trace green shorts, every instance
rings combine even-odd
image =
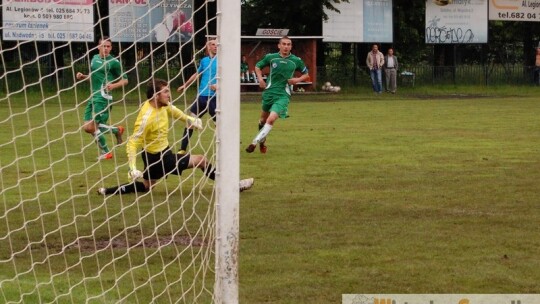
[[[93,99],[88,101],[84,114],[84,121],[94,121],[99,124],[102,123],[107,125],[111,108],[108,101],[104,99]]]
[[[266,112],[276,112],[280,118],[284,118],[288,117],[288,107],[290,100],[290,96],[286,95],[265,94],[265,92],[262,97],[262,110]]]

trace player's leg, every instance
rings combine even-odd
[[[83,128],[86,132],[92,135],[98,146],[100,151],[100,156],[98,156],[98,160],[104,159],[108,159],[112,158],[112,154],[109,149],[107,145],[105,136],[103,134],[100,130],[96,121],[92,120],[88,121],[85,121]]]
[[[253,140],[251,144],[246,148],[247,153],[251,153],[255,150],[257,143],[258,143],[257,138],[266,124],[266,122],[270,114],[270,112],[269,111],[265,111],[263,106],[263,108],[258,123],[258,132],[256,136]],[[263,146],[266,139],[265,137],[263,141],[262,140]]]
[[[149,192],[150,186],[153,181],[143,180],[143,182],[138,181],[134,181],[131,183],[124,184],[117,186],[106,188],[100,188],[97,190],[98,194],[104,195],[119,194],[140,193],[144,193]]]
[[[123,139],[122,136],[125,130],[123,126],[113,126],[108,124],[109,119],[111,110],[112,110],[112,106],[109,105],[108,101],[99,101],[99,108],[104,108],[99,112],[99,124],[98,126],[101,132],[101,134],[105,134],[111,132],[116,138],[118,145],[123,143]]]
[[[268,135],[272,129],[275,122],[278,118],[284,118],[288,117],[288,112],[289,96],[278,96],[272,104],[268,112],[261,115],[261,122],[265,116],[266,117],[264,126],[260,130],[252,142],[246,149],[247,152],[250,153],[254,150],[257,144],[262,142],[264,146],[260,149],[262,153],[266,153],[267,149],[265,142]]]
[[[178,171],[182,172],[181,171],[188,168],[200,168],[210,180],[215,180],[215,169],[210,163],[204,155],[187,155],[178,162]],[[249,189],[253,186],[254,182],[254,178],[246,178],[248,179],[243,179],[239,181],[239,191],[241,192]],[[186,158],[189,156],[189,159]]]
[[[112,154],[109,149],[106,140],[105,134],[103,128],[98,127],[102,124],[106,124],[109,117],[107,109],[108,105],[107,101],[97,100],[93,100],[93,134],[96,141],[100,149],[100,155],[97,159],[108,159],[112,158]]]
[[[192,115],[199,118],[203,116],[206,112],[208,108],[207,104],[208,100],[208,96],[199,96],[195,102],[190,106],[190,111]],[[184,130],[182,138],[180,150],[177,152],[180,154],[186,154],[188,149],[190,137],[191,137],[193,133],[193,129],[187,126]]]
[[[180,149],[178,152],[179,154],[183,154],[182,155],[187,153],[189,142],[189,140],[193,133],[193,129],[188,127],[187,126],[184,130],[182,137],[182,139]]]
[[[252,141],[252,143],[248,145],[249,146],[245,148],[246,152],[251,153],[255,150],[256,146],[260,141],[261,140],[257,140],[257,139],[265,126],[267,122],[268,116],[269,118],[271,108],[274,102],[274,96],[263,93],[262,100],[262,104],[261,113],[258,124],[258,130],[259,130],[256,136]],[[264,144],[265,138],[263,138],[263,146]],[[266,152],[266,148],[265,151],[263,152]]]
[[[216,122],[216,114],[217,100],[217,96],[215,95],[211,97],[208,102],[208,110],[209,114],[214,122]]]
[[[200,168],[209,179],[215,180],[215,170],[208,160],[204,155],[187,155],[178,160],[178,170],[180,171],[189,168]]]
[[[279,117],[279,115],[276,111],[272,110],[268,115],[265,123],[262,127],[257,135],[254,140],[254,142],[258,143],[263,142],[265,141],[267,136],[273,127],[273,126],[275,122]]]
[[[267,152],[266,139],[266,137],[259,142],[259,144],[260,152],[264,154]],[[263,124],[259,123],[259,131],[263,128],[265,124]]]
[[[142,193],[148,192],[157,181],[164,175],[163,172],[164,165],[162,163],[161,153],[153,154],[143,152],[141,155],[144,165],[143,178],[143,182],[135,181],[117,186],[106,188],[100,188],[97,190],[98,194],[104,195],[117,194],[126,194],[139,192]],[[150,176],[156,177],[154,179],[150,179]]]
[[[117,142],[118,146],[119,145],[123,143],[123,138],[122,136],[125,130],[126,129],[122,126],[113,126],[100,123],[98,127],[100,129],[101,133],[101,134],[105,134],[109,132],[113,133],[113,135],[115,135]]]

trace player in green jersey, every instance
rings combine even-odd
[[[99,53],[93,56],[90,65],[90,76],[79,72],[76,75],[76,79],[81,80],[90,79],[91,85],[92,95],[85,108],[83,129],[94,137],[100,150],[99,160],[104,159],[109,159],[114,156],[107,145],[106,139],[104,134],[110,131],[115,135],[118,144],[122,144],[122,135],[125,129],[121,126],[112,126],[108,125],[112,99],[111,91],[125,86],[128,82],[127,75],[123,73],[121,64],[119,60],[111,55],[112,43],[109,37],[105,36],[100,38],[98,47]]]
[[[291,86],[295,85],[300,82],[306,81],[309,77],[308,70],[301,58],[291,54],[292,42],[289,37],[285,36],[279,40],[278,46],[279,52],[265,55],[263,59],[258,62],[255,67],[255,71],[260,87],[264,89],[262,96],[262,109],[259,121],[259,132],[245,151],[251,154],[260,143],[260,153],[266,153],[267,149],[265,144],[266,138],[278,118],[286,118],[288,115],[288,106],[290,101],[291,91]],[[262,78],[262,69],[269,66],[270,72],[266,81]],[[298,77],[294,77],[296,71],[300,72],[302,75]]]

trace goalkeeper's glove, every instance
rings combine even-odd
[[[133,169],[128,172],[128,176],[129,180],[133,181],[139,178],[143,177],[143,173],[140,171],[136,169]]]
[[[200,130],[203,129],[203,124],[201,119],[199,118],[189,116],[187,119],[188,128],[196,128]]]

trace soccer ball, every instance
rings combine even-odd
[[[322,90],[325,91],[329,91],[329,88],[332,86],[330,82],[326,82],[322,87]]]

